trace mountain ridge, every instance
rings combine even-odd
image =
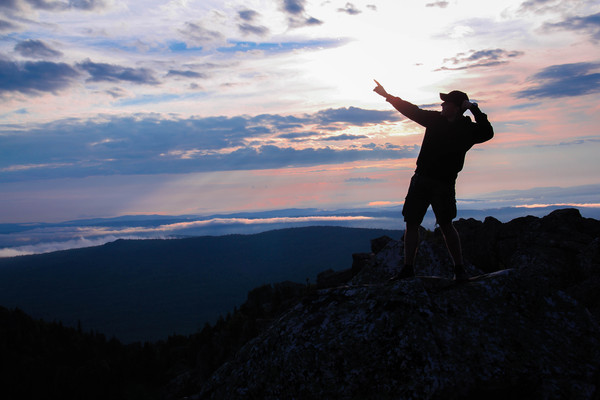
[[[253,235],[238,234],[177,239],[118,240],[100,246],[4,259],[0,259],[0,306],[19,307],[34,317],[61,321],[72,327],[81,322],[86,329],[94,329],[127,342],[162,339],[173,333],[190,334],[201,328],[205,322],[212,322],[243,302],[248,291],[263,284],[287,280],[306,283],[307,279],[315,280],[318,273],[326,269],[345,269],[352,261],[352,252],[359,248],[367,249],[371,238],[384,234],[400,236],[400,231],[333,227],[307,227],[269,231]]]

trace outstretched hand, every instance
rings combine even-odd
[[[382,96],[387,98],[389,95],[385,90],[381,84],[376,80],[374,80],[377,86],[373,89],[374,92]]]

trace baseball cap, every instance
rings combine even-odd
[[[440,93],[440,96],[441,100],[453,103],[459,107],[461,107],[464,100],[469,100],[469,99],[466,93],[465,93],[461,91],[455,90],[446,94],[444,93]]]

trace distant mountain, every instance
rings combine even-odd
[[[368,250],[370,240],[383,235],[399,238],[401,231],[332,227],[309,227],[277,230],[251,235],[233,235],[163,240],[120,240],[100,246],[28,256],[0,259],[0,305],[7,307],[18,307],[34,317],[51,321],[59,320],[69,326],[75,326],[79,323],[86,329],[93,329],[126,342],[159,340],[173,333],[188,334],[196,331],[208,322],[212,323],[218,318],[243,303],[249,290],[260,285],[288,280],[306,284],[307,280],[314,282],[318,273],[329,269],[336,270],[348,268],[352,262],[352,253]]]
[[[390,207],[372,207],[330,210],[310,208],[304,209],[285,209],[254,212],[242,212],[225,214],[168,216],[162,215],[127,215],[110,218],[100,218],[51,223],[22,223],[0,224],[0,258],[34,254],[99,245],[119,239],[157,239],[236,234],[253,234],[278,229],[313,226],[337,226],[353,228],[382,229],[403,229],[402,205]],[[529,208],[517,207],[509,207],[489,209],[470,209],[460,206],[458,212],[458,218],[474,218],[480,220],[492,216],[503,222],[528,215],[543,216],[563,206],[553,206]],[[600,219],[600,208],[588,207],[581,207],[580,212],[584,217]],[[435,217],[429,209],[422,224],[426,229],[433,229],[435,225]]]

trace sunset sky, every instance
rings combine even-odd
[[[286,0],[230,1],[0,0],[0,222],[48,222],[132,214],[191,214],[314,207],[327,209],[402,204],[424,129],[406,119],[372,91],[375,78],[391,93],[427,109],[440,109],[439,92],[461,89],[487,113],[496,133],[494,139],[471,150],[457,184],[459,207],[490,207],[511,205],[600,204],[600,2],[569,0],[492,1],[472,0],[429,1],[405,0],[332,1]]]

